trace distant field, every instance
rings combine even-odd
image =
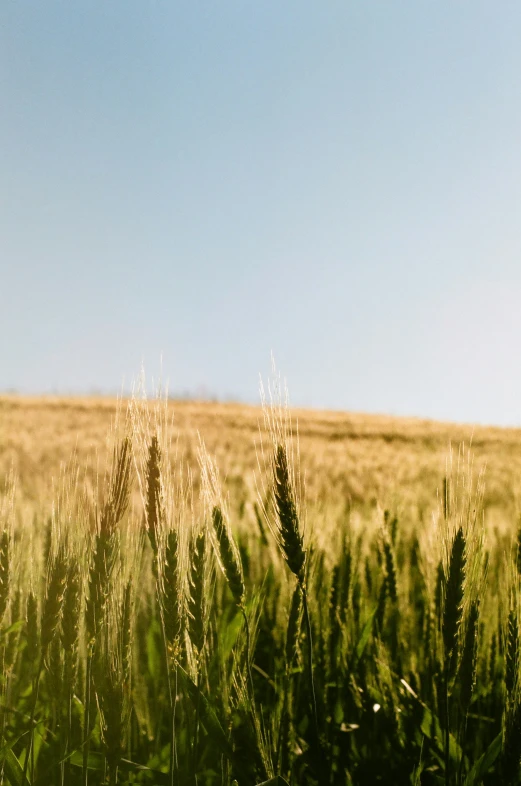
[[[507,511],[509,518],[516,518],[521,508],[521,430],[440,423],[426,420],[324,411],[294,410],[294,423],[298,425],[301,459],[308,503],[322,507],[353,505],[374,505],[377,501],[383,506],[425,512],[431,509],[441,488],[451,444],[456,461],[458,445],[472,443],[475,471],[486,465],[485,512],[495,523]],[[18,477],[19,499],[39,506],[50,499],[50,480],[57,477],[61,463],[76,450],[80,465],[103,466],[107,434],[117,410],[117,400],[108,398],[37,398],[0,396],[0,473],[5,474],[12,465]],[[197,472],[198,433],[216,459],[232,498],[238,501],[255,495],[254,472],[258,469],[257,452],[263,427],[262,408],[253,406],[176,401],[169,404],[173,420],[173,433],[178,441],[177,450]]]

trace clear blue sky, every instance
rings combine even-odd
[[[257,402],[259,372],[269,372],[272,350],[296,404],[505,424],[521,424],[521,3],[517,2],[354,2],[245,2],[149,2],[145,0],[5,2],[0,10],[0,389],[27,392],[117,391],[138,372],[143,359],[150,374],[158,372],[160,354],[171,389]]]

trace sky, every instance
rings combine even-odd
[[[257,403],[260,375],[269,375],[272,352],[295,405],[520,426],[521,422],[521,3],[390,0],[311,2],[93,0],[83,3],[5,0],[0,8],[0,390],[24,393],[115,393],[129,386],[143,364],[150,378],[162,371],[171,393]]]

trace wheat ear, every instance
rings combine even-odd
[[[446,668],[449,679],[454,673],[457,661],[458,649],[458,638],[463,612],[462,604],[463,600],[466,563],[466,540],[461,526],[457,532],[452,544],[447,575],[444,582],[444,603],[442,623],[442,632],[445,654]]]
[[[5,613],[8,604],[10,584],[10,562],[11,540],[11,536],[8,529],[4,529],[0,538],[0,623]]]
[[[180,649],[183,619],[183,609],[180,577],[179,552],[180,545],[178,533],[174,530],[170,530],[167,534],[164,549],[159,582],[161,607],[165,634],[169,654],[174,660],[178,658]]]
[[[146,520],[147,532],[155,558],[157,559],[158,551],[158,534],[163,518],[163,505],[161,481],[161,450],[157,436],[153,435],[148,450],[148,454],[146,476]]]
[[[206,637],[209,607],[208,600],[208,583],[209,573],[207,541],[206,529],[203,528],[199,533],[192,538],[190,545],[190,582],[188,603],[190,640],[199,659],[203,650]]]
[[[130,437],[125,437],[114,455],[114,468],[108,498],[103,506],[94,540],[89,575],[89,582],[86,613],[87,629],[91,646],[96,641],[103,621],[110,588],[110,581],[117,557],[118,537],[117,526],[125,514],[128,507],[130,495],[132,457]]]
[[[45,660],[50,645],[61,621],[64,600],[67,583],[68,566],[65,552],[63,546],[60,546],[56,556],[51,564],[48,583],[42,611],[41,632],[41,661]]]
[[[278,444],[275,449],[273,461],[273,471],[274,495],[278,518],[277,538],[283,555],[292,573],[302,582],[304,578],[304,572],[306,557],[295,500],[288,464],[287,450],[284,445]]]
[[[219,562],[235,602],[238,607],[242,609],[244,605],[245,591],[244,577],[239,552],[230,530],[227,520],[223,514],[222,508],[216,505],[212,511],[212,520],[218,548]]]

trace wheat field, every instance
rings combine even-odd
[[[344,504],[348,501],[358,505],[393,504],[419,509],[432,507],[442,483],[451,446],[456,450],[460,444],[471,445],[477,470],[486,468],[485,508],[487,516],[501,524],[504,512],[514,516],[521,511],[521,430],[440,423],[435,421],[313,410],[294,410],[295,429],[298,433],[308,503]],[[96,397],[72,398],[0,396],[0,473],[6,474],[13,466],[18,477],[20,499],[40,506],[49,502],[49,480],[57,477],[61,465],[76,451],[79,463],[91,469],[104,466],[108,434],[118,406],[117,399]],[[198,433],[202,436],[209,450],[216,459],[225,483],[230,489],[250,484],[257,467],[256,445],[264,429],[261,407],[243,405],[172,401],[168,405],[172,419],[172,433],[179,443],[177,453],[193,467],[197,467]]]
[[[162,400],[90,398],[30,398],[0,397],[0,736],[1,783],[15,784],[195,784],[248,786],[252,784],[442,784],[455,786],[520,782],[521,734],[520,630],[521,600],[521,430],[449,425],[420,420],[287,409],[277,399],[261,407]]]

